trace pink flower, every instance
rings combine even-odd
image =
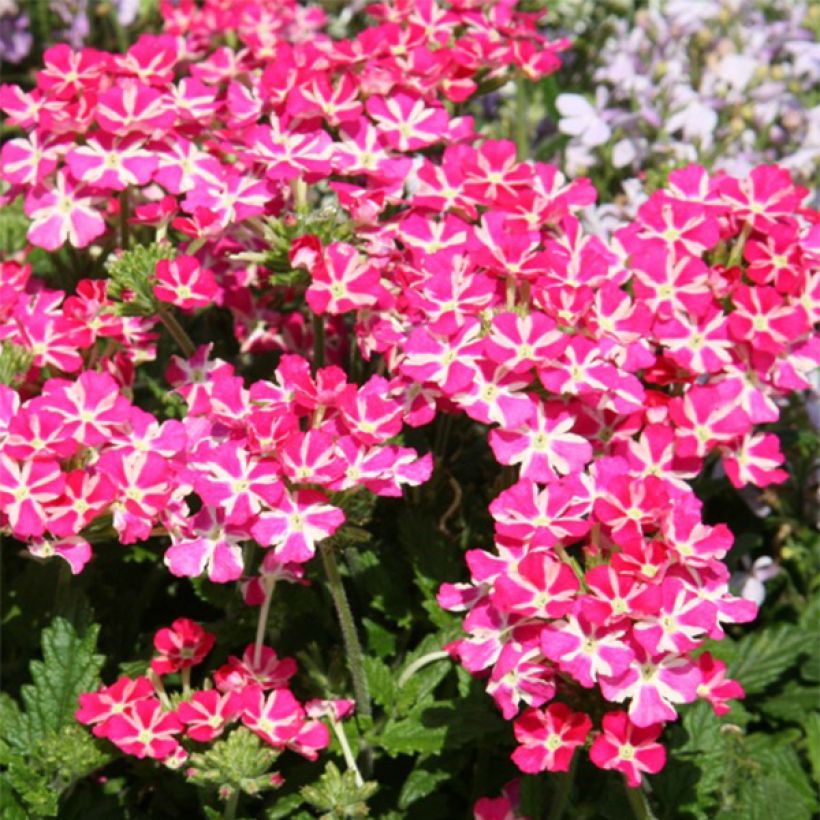
[[[594,764],[603,769],[613,769],[625,775],[629,786],[635,788],[641,784],[641,773],[655,774],[665,766],[666,754],[664,747],[656,741],[662,730],[661,725],[655,724],[640,728],[631,723],[624,712],[617,711],[608,713],[603,717],[602,732],[595,739],[589,752],[590,758]]]
[[[212,272],[202,267],[196,258],[184,255],[171,260],[162,260],[157,263],[154,293],[160,301],[171,303],[184,310],[190,310],[211,306],[221,291]]]
[[[261,513],[251,529],[254,538],[263,546],[274,546],[277,559],[284,562],[305,562],[314,556],[316,542],[331,536],[346,519],[342,510],[326,503],[326,498],[321,492],[312,490],[298,490],[292,493],[285,490],[273,509]]]
[[[53,252],[66,242],[77,248],[86,247],[106,231],[105,223],[90,191],[71,182],[66,171],[60,170],[51,184],[33,189],[25,200],[25,212],[32,220],[27,236],[33,244]]]
[[[296,662],[291,658],[279,658],[274,650],[266,646],[260,648],[258,661],[256,660],[257,650],[254,644],[248,644],[241,660],[235,656],[229,656],[228,661],[213,674],[214,681],[218,689],[223,692],[240,690],[249,685],[255,685],[265,689],[278,689],[286,687],[289,680],[297,671]]]
[[[122,675],[113,685],[79,695],[80,708],[75,714],[75,718],[81,723],[93,726],[92,732],[99,737],[107,737],[109,719],[114,716],[126,712],[136,703],[142,700],[153,699],[154,689],[149,678],[141,676],[133,679]]]
[[[282,749],[290,741],[294,740],[305,724],[304,710],[290,691],[286,689],[276,689],[266,696],[262,688],[258,686],[248,686],[241,692],[242,704],[241,719],[243,723],[272,747]]]
[[[0,503],[3,518],[6,518],[13,534],[17,537],[42,536],[47,526],[48,513],[46,504],[60,497],[63,490],[65,478],[57,462],[48,460],[18,462],[0,452]]]
[[[151,668],[156,674],[163,675],[200,664],[211,650],[215,641],[215,635],[207,632],[197,623],[187,618],[179,618],[174,621],[170,628],[162,628],[155,634],[154,645],[161,657],[151,660]]]
[[[165,562],[172,574],[179,576],[196,577],[207,571],[208,579],[216,583],[225,583],[237,580],[242,574],[244,566],[242,543],[248,540],[248,534],[243,528],[227,525],[223,511],[205,505],[191,520],[185,530],[180,533],[172,533],[172,545],[165,553]]]
[[[175,712],[165,712],[158,699],[150,698],[135,701],[124,711],[109,718],[106,724],[106,737],[125,753],[141,759],[147,757],[163,760],[175,754],[180,746],[174,736],[182,731],[183,727]]]
[[[547,770],[553,772],[568,771],[572,757],[577,747],[583,744],[592,726],[592,722],[586,714],[574,712],[564,703],[552,703],[544,710],[530,709],[523,713],[514,723],[515,736],[520,745],[512,754],[512,758],[521,771],[528,773],[537,773]]]
[[[306,293],[306,299],[311,309],[318,314],[341,314],[349,311],[374,305],[381,292],[379,270],[361,258],[354,246],[341,242],[335,242],[325,248],[322,260],[311,270],[312,282]]]
[[[580,471],[592,458],[592,448],[585,439],[571,432],[575,424],[575,418],[563,409],[562,405],[533,399],[534,414],[530,421],[513,430],[498,429],[491,431],[489,441],[496,459],[502,464],[521,466],[521,477],[548,484],[558,476]]]
[[[194,692],[190,699],[179,704],[176,711],[178,717],[185,726],[185,733],[194,740],[201,742],[209,742],[220,736],[228,724],[242,710],[242,698],[237,692],[222,693],[214,689],[210,690]]]
[[[741,685],[736,681],[726,676],[726,664],[719,660],[714,659],[709,652],[704,652],[698,657],[697,662],[703,679],[698,688],[698,697],[708,700],[716,715],[720,716],[728,713],[730,708],[726,701],[732,699],[744,698],[745,693]]]

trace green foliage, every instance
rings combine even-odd
[[[775,681],[804,654],[812,648],[807,642],[808,635],[798,627],[788,624],[783,624],[758,633],[751,633],[739,642],[726,641],[720,642],[713,647],[714,654],[728,662],[730,675],[740,681],[748,695],[764,691],[768,685]]]
[[[189,762],[190,781],[194,784],[216,789],[222,799],[228,799],[238,792],[254,796],[276,787],[276,781],[272,779],[271,767],[280,754],[264,743],[259,737],[245,727],[240,727],[233,730],[228,736],[217,741],[206,751],[193,754]]]
[[[112,259],[107,264],[109,279],[108,295],[117,303],[118,312],[123,315],[138,316],[154,316],[158,311],[158,301],[154,295],[153,286],[156,266],[159,261],[173,259],[177,252],[169,245],[156,243],[149,245],[137,245]]]
[[[34,359],[33,354],[10,341],[3,341],[0,347],[0,384],[12,385],[28,371]]]
[[[104,658],[95,652],[99,626],[93,624],[80,631],[68,620],[57,616],[41,634],[43,660],[30,663],[32,683],[21,687],[23,709],[8,695],[0,695],[0,762],[5,770],[0,777],[0,789],[3,795],[3,817],[15,817],[16,806],[24,806],[32,815],[57,816],[60,798],[71,790],[78,781],[108,762],[110,758],[87,731],[74,721],[78,695],[96,687]]]
[[[322,775],[313,785],[302,787],[301,792],[302,798],[321,813],[320,820],[343,820],[343,818],[365,817],[370,815],[367,802],[378,789],[378,783],[366,782],[361,785],[357,784],[355,773],[351,769],[342,773],[332,762],[328,762]]]

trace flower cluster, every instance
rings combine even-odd
[[[795,218],[804,194],[781,168],[760,165],[747,179],[708,175],[698,166],[671,173],[669,189],[651,195],[632,224],[616,233],[609,248],[589,237],[577,242],[595,264],[576,262],[574,288],[564,277],[557,306],[549,289],[548,270],[514,282],[511,299],[497,307],[480,340],[458,354],[460,368],[504,367],[488,395],[498,407],[529,399],[521,415],[500,417],[488,440],[499,464],[519,466],[519,479],[490,504],[497,550],[467,552],[472,584],[444,585],[438,599],[446,609],[466,611],[465,636],[450,649],[469,671],[488,676],[487,688],[507,718],[514,718],[519,748],[513,757],[524,771],[564,771],[593,726],[588,717],[557,702],[540,709],[557,695],[571,698],[575,688],[598,688],[605,703],[628,703],[628,713],[609,712],[590,751],[592,761],[605,768],[619,768],[635,786],[641,771],[658,771],[665,757],[656,742],[662,723],[676,719],[676,705],[705,697],[719,713],[742,689],[724,677],[725,667],[707,654],[692,655],[706,637],[720,638],[725,624],[752,620],[757,607],[728,592],[729,573],[722,561],[733,541],[728,528],[703,524],[700,503],[687,482],[717,455],[734,486],[765,486],[785,480],[776,436],[754,429],[779,417],[777,398],[808,386],[805,376],[817,363],[817,227]],[[437,382],[453,404],[461,404],[461,389]],[[791,236],[781,255],[774,251],[774,237],[782,231]],[[415,354],[413,333],[404,348],[411,367]],[[549,249],[558,245],[550,231],[540,238]],[[546,265],[572,263],[553,252]],[[566,237],[577,231],[566,217],[561,226]],[[790,255],[798,267],[776,267]]]
[[[230,656],[228,663],[214,671],[201,689],[191,690],[189,682],[192,668],[201,664],[213,646],[215,637],[190,619],[179,618],[168,628],[158,630],[154,642],[158,656],[151,661],[149,674],[133,678],[121,676],[115,683],[81,695],[76,720],[91,727],[95,736],[108,739],[124,753],[139,758],[153,758],[175,768],[181,766],[189,756],[183,742],[210,743],[220,737],[235,723],[240,722],[276,751],[292,750],[313,761],[329,743],[329,728],[317,718],[327,714],[333,714],[333,725],[351,712],[352,703],[347,701],[299,703],[288,687],[288,681],[296,672],[296,663],[290,658],[279,659],[272,648],[250,644],[241,658]],[[184,691],[170,698],[161,676],[182,672]]]
[[[758,428],[779,418],[778,400],[809,385],[805,375],[818,364],[819,219],[786,169],[765,164],[738,178],[688,164],[645,201],[633,222],[606,239],[587,232],[579,216],[596,198],[589,180],[568,180],[553,165],[522,160],[511,141],[483,139],[457,105],[514,71],[533,80],[556,69],[558,50],[512,2],[372,4],[376,24],[337,41],[323,33],[323,13],[294,3],[165,3],[166,30],[117,55],[59,46],[48,51],[34,91],[0,87],[0,106],[25,133],[2,147],[5,202],[23,194],[31,244],[52,251],[72,245],[90,265],[116,243],[97,279],[83,278],[71,292],[52,289],[33,277],[25,258],[3,263],[0,293],[0,339],[30,358],[14,386],[0,387],[0,527],[41,555],[60,554],[79,572],[97,536],[131,544],[155,535],[171,539],[164,560],[173,574],[235,582],[245,574],[244,547],[266,548],[258,578],[243,578],[246,603],[266,606],[276,580],[300,581],[317,545],[345,523],[344,502],[356,491],[395,497],[431,476],[432,458],[402,444],[401,433],[445,415],[465,415],[513,482],[490,504],[496,548],[467,553],[471,583],[443,585],[438,599],[443,608],[464,613],[465,633],[449,650],[469,672],[482,676],[520,744],[512,759],[526,772],[567,770],[575,749],[589,742],[592,762],[622,772],[632,786],[664,765],[661,725],[676,718],[676,706],[704,697],[720,712],[740,691],[720,662],[694,651],[728,625],[753,619],[756,606],[730,595],[724,557],[733,543],[728,527],[707,525],[689,481],[719,460],[734,487],[784,481],[777,436]],[[236,717],[276,748],[319,749],[300,706],[284,686],[293,669],[257,644],[214,674],[215,687],[173,711],[138,678],[89,697],[81,715],[129,753],[176,759],[183,723],[205,738]],[[138,407],[136,372],[155,357],[159,327],[169,330],[184,355],[171,357],[165,379],[184,408],[184,419],[162,419]],[[210,648],[201,632],[184,623],[158,635],[154,675],[186,670]],[[179,321],[195,311],[230,317],[240,355],[233,363],[191,343]],[[245,378],[242,355],[277,352],[270,379]]]

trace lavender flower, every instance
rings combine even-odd
[[[30,52],[33,42],[28,15],[24,12],[19,11],[13,3],[0,1],[0,61],[15,64],[21,62]]]

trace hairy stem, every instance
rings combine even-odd
[[[566,773],[562,773],[556,776],[556,788],[551,808],[547,820],[560,820],[564,815],[575,778],[578,755],[574,753],[569,769]]]
[[[642,787],[632,788],[625,784],[624,785],[627,798],[635,820],[656,820],[655,816],[650,808]]]
[[[264,641],[267,623],[275,585],[275,580],[263,577],[262,583],[265,590],[265,597],[259,611],[254,650],[254,666],[258,667],[261,660],[261,652]]]
[[[329,588],[334,604],[341,629],[347,663],[351,675],[358,714],[367,719],[372,719],[372,708],[364,665],[364,656],[351,609],[345,591],[331,540],[327,539],[320,543],[320,550]],[[371,762],[368,753],[365,768],[368,775]]]
[[[196,353],[196,347],[184,329],[170,311],[166,309],[164,305],[160,305],[157,309],[157,315],[164,326],[173,338],[186,358],[190,358]]]
[[[236,814],[240,793],[239,789],[234,789],[227,801],[222,816],[223,820],[234,820]]]
[[[529,137],[529,84],[525,77],[521,76],[516,81],[515,113],[514,131],[518,160],[523,162],[529,159],[530,150]]]

